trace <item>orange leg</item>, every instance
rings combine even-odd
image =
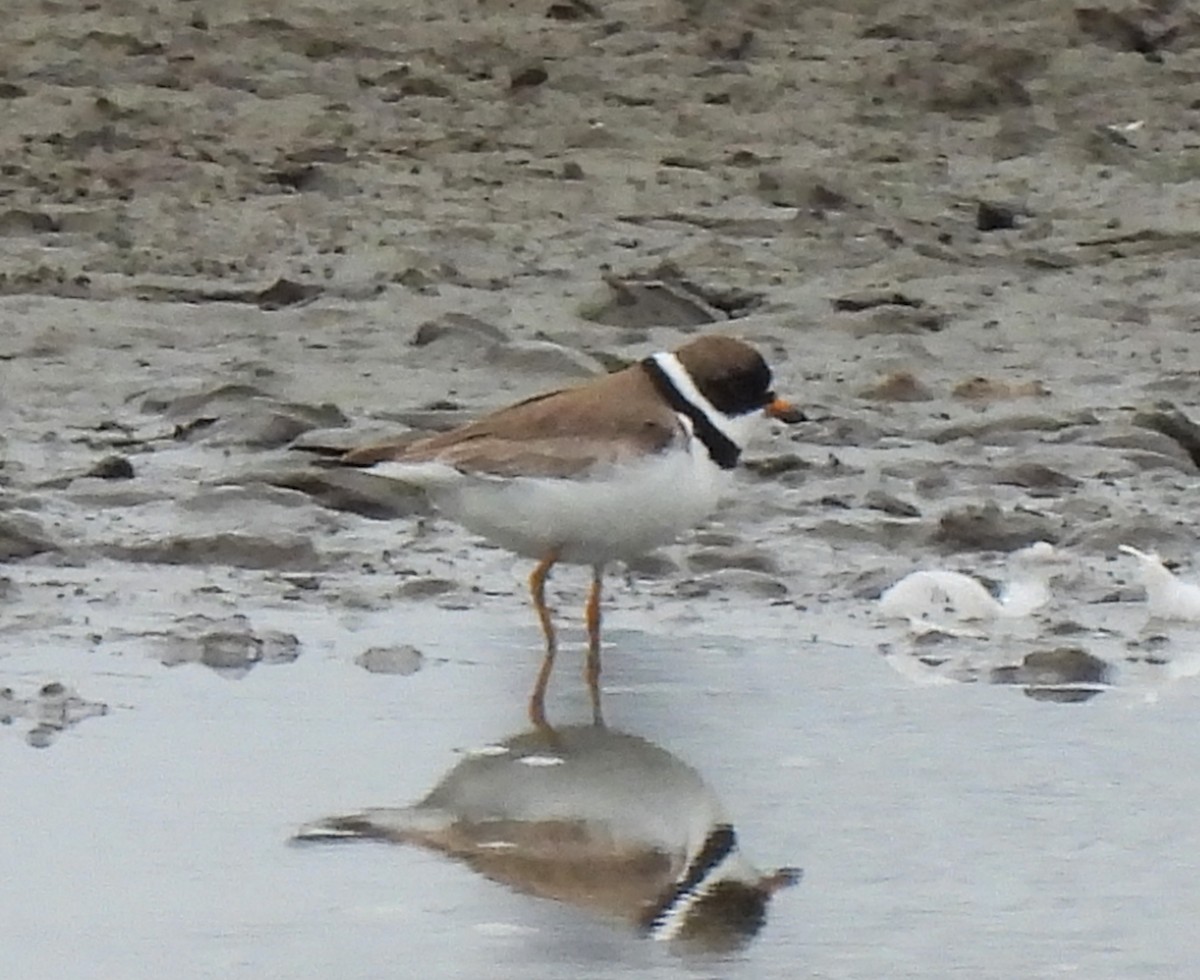
[[[545,556],[534,569],[529,578],[529,585],[533,603],[539,619],[545,641],[545,653],[528,706],[529,719],[536,728],[543,729],[549,728],[545,718],[544,698],[556,656],[556,639],[550,612],[545,601],[545,584],[551,569],[558,559],[558,552],[556,548]]]
[[[588,635],[588,647],[585,668],[585,676],[592,705],[594,725],[603,726],[600,685],[601,663],[600,651],[601,599],[603,565],[595,565],[593,569],[593,577],[586,608],[586,623]]]

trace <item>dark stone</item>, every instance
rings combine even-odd
[[[407,580],[398,588],[396,593],[399,598],[418,600],[432,598],[450,593],[458,589],[459,585],[454,581],[447,579],[435,577],[424,577]]]
[[[1017,211],[1012,206],[984,201],[980,201],[977,206],[976,215],[976,227],[979,231],[986,232],[1016,228],[1017,218]]]
[[[548,80],[548,73],[544,66],[538,64],[525,67],[514,72],[510,79],[510,89],[515,90],[540,86]]]
[[[787,453],[779,455],[745,461],[743,467],[763,479],[776,477],[786,473],[790,473],[811,468],[811,464],[795,453]]]
[[[931,537],[931,542],[947,552],[968,551],[993,551],[1010,552],[1040,541],[1057,542],[1059,536],[1047,522],[1034,516],[1016,512],[1004,512],[994,502],[981,505],[971,505],[946,513],[940,518],[938,528]]]
[[[265,310],[275,310],[312,301],[324,291],[320,286],[295,282],[281,277],[270,286],[260,291],[255,297],[255,301],[259,307]]]
[[[112,480],[119,479],[132,479],[135,474],[133,466],[127,458],[119,455],[110,455],[101,460],[87,472],[86,476]]]
[[[920,308],[925,305],[924,300],[895,291],[871,290],[844,295],[830,300],[834,310],[841,312],[856,312],[880,306],[893,305]]]
[[[991,674],[992,683],[1013,684],[1055,685],[1068,684],[1108,684],[1111,677],[1111,667],[1107,662],[1078,647],[1059,647],[1051,649],[1035,651],[1025,656],[1020,665],[995,668]]]
[[[1132,424],[1159,432],[1179,444],[1187,453],[1194,464],[1200,468],[1200,425],[1186,416],[1175,406],[1169,403],[1157,410],[1136,413]]]
[[[1001,484],[1012,485],[1034,490],[1044,491],[1075,488],[1082,485],[1082,481],[1042,464],[1030,463],[1020,463],[1001,469],[996,476],[996,483]]]
[[[562,21],[577,21],[587,19],[600,19],[602,15],[599,9],[587,0],[563,0],[563,2],[554,2],[547,8],[546,17],[550,19]]]
[[[916,506],[893,495],[876,489],[868,492],[864,498],[865,507],[883,512],[891,516],[907,518],[916,518],[921,516],[921,512]]]
[[[320,169],[312,164],[303,164],[266,172],[266,180],[277,185],[300,191],[312,186],[320,174]]]

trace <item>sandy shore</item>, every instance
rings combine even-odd
[[[418,513],[420,503],[365,485],[332,484],[289,447],[294,439],[351,443],[363,434],[452,424],[514,396],[585,376],[709,328],[739,333],[761,345],[812,421],[759,443],[741,491],[711,529],[633,570],[647,580],[631,604],[723,594],[802,607],[840,601],[855,609],[909,568],[936,562],[1002,575],[1002,553],[1044,538],[1082,560],[1068,603],[1137,598],[1115,547],[1125,541],[1188,562],[1193,552],[1197,335],[1191,292],[1197,277],[1194,22],[1186,15],[1068,14],[1037,4],[821,5],[517,3],[502,6],[275,5],[270,16],[246,17],[239,4],[105,5],[68,19],[22,4],[5,38],[1,292],[4,437],[0,549],[13,568],[6,606],[11,626],[81,625],[77,606],[105,595],[135,616],[144,579],[186,595],[197,576],[236,574],[237,609],[252,622],[264,580],[299,583],[307,602],[389,604],[400,595],[470,605],[497,591],[522,616],[513,563],[438,520],[381,525],[359,518]],[[68,605],[52,585],[58,565],[106,569]]]

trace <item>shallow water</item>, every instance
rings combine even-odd
[[[345,658],[333,624],[319,612],[276,616],[301,637],[306,653],[292,664],[258,666],[236,681],[194,664],[168,668],[113,644],[82,655],[48,637],[0,658],[0,682],[20,689],[54,676],[111,707],[108,716],[83,720],[42,751],[27,746],[16,722],[0,739],[4,825],[12,845],[0,853],[4,955],[10,975],[30,977],[587,977],[762,976],[1179,978],[1200,960],[1192,897],[1200,874],[1200,749],[1191,737],[1200,688],[1187,678],[1153,693],[1121,688],[1075,706],[1038,702],[1014,688],[978,684],[917,686],[891,669],[864,635],[836,645],[793,633],[794,610],[758,615],[727,609],[713,621],[723,634],[613,628],[606,666],[608,725],[650,740],[697,769],[725,803],[748,857],[760,866],[802,865],[803,881],[776,894],[759,937],[738,953],[686,955],[568,905],[516,893],[432,852],[396,845],[294,846],[287,841],[302,823],[322,816],[416,801],[471,749],[523,731],[523,697],[533,669],[536,636],[487,610],[447,612],[410,607],[400,640],[419,644],[431,659],[408,677],[370,675]],[[569,636],[550,701],[553,722],[583,721],[588,711]],[[370,645],[396,630],[395,619],[365,617],[355,639]]]

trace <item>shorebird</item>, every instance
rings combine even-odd
[[[602,723],[600,702],[601,590],[605,566],[614,560],[631,558],[669,542],[713,512],[739,458],[752,421],[765,416],[795,422],[804,416],[773,393],[771,371],[761,355],[747,343],[723,335],[704,335],[670,352],[656,353],[617,372],[523,400],[456,429],[412,442],[390,441],[352,449],[339,462],[368,469],[371,473],[422,488],[440,512],[472,531],[537,563],[529,578],[529,588],[545,642],[545,652],[529,702],[529,718],[545,726],[544,698],[557,652],[556,631],[544,596],[548,574],[557,563],[589,565],[593,574],[585,613],[588,641],[585,674],[595,723]]]

